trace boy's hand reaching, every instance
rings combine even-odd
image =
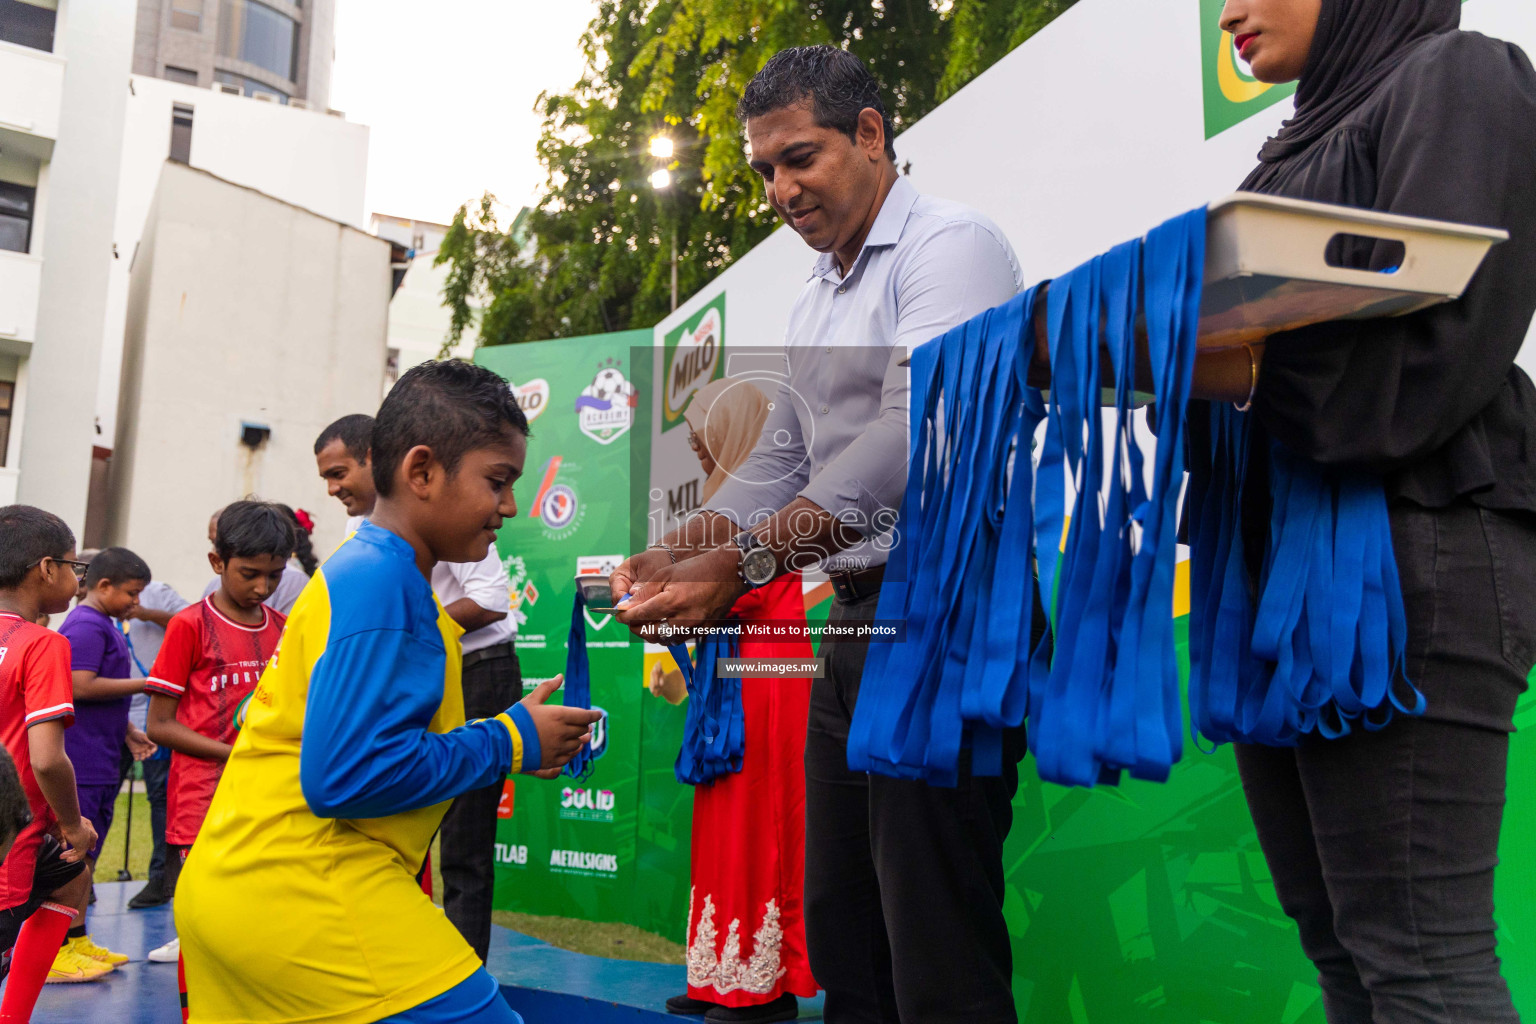
[[[530,773],[542,778],[555,778],[563,766],[569,762],[592,737],[591,726],[602,718],[602,711],[545,704],[546,700],[563,685],[563,674],[545,681],[520,702],[528,712],[536,727],[542,758],[540,770]]]
[[[59,825],[64,840],[70,848],[63,853],[63,858],[66,862],[75,863],[85,859],[96,846],[97,834],[91,822],[82,816],[76,825],[70,826]]]

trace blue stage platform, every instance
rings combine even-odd
[[[655,1024],[703,1019],[669,1016],[663,1009],[666,998],[684,991],[686,977],[681,966],[613,960],[569,952],[497,926],[493,931],[489,968],[501,982],[506,1001],[530,1024]],[[130,912],[125,903],[144,883],[98,883],[98,901],[89,914],[91,936],[107,947],[129,955],[133,960],[97,983],[45,986],[33,1020],[50,1024],[180,1024],[175,965],[146,963],[145,954],[171,937],[173,928],[169,906]],[[821,999],[802,1001],[801,1021],[820,1021]]]

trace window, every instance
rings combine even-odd
[[[0,0],[0,40],[19,45],[51,52],[53,48],[57,10],[57,0]]]
[[[0,467],[5,466],[14,397],[14,382],[0,381]]]
[[[189,165],[193,123],[193,106],[178,103],[173,105],[173,111],[169,160]]]
[[[213,76],[214,83],[233,87],[239,90],[242,95],[249,97],[262,96],[286,105],[289,99],[287,95],[264,84],[237,74],[228,72],[216,71]]]
[[[251,63],[291,81],[295,80],[298,37],[297,25],[291,18],[254,0],[221,0],[218,55]]]
[[[193,86],[198,85],[198,73],[194,70],[167,65],[164,69],[163,77],[167,80]]]
[[[200,32],[202,27],[202,16],[203,0],[172,0],[170,16],[171,27],[189,31]]]
[[[35,188],[0,181],[0,250],[28,253],[30,248],[30,233],[35,207]]]

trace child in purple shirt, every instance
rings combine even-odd
[[[88,857],[92,872],[111,823],[123,777],[125,741],[136,758],[154,751],[143,731],[129,725],[130,696],[143,691],[144,679],[133,679],[131,656],[118,622],[137,606],[139,595],[152,577],[147,563],[126,548],[105,548],[92,558],[84,581],[85,596],[67,616],[59,631],[70,643],[76,721],[65,733],[65,749],[75,768],[81,810],[95,825],[99,841]],[[70,941],[93,947],[85,954],[114,963],[126,962],[128,957],[99,948],[86,937],[83,923],[70,931]]]

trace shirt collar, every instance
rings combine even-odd
[[[894,245],[900,240],[911,211],[919,197],[918,191],[906,176],[899,175],[886,196],[856,260],[849,272],[849,277],[871,249]],[[839,271],[835,253],[820,253],[812,272],[814,277],[824,278]]]

